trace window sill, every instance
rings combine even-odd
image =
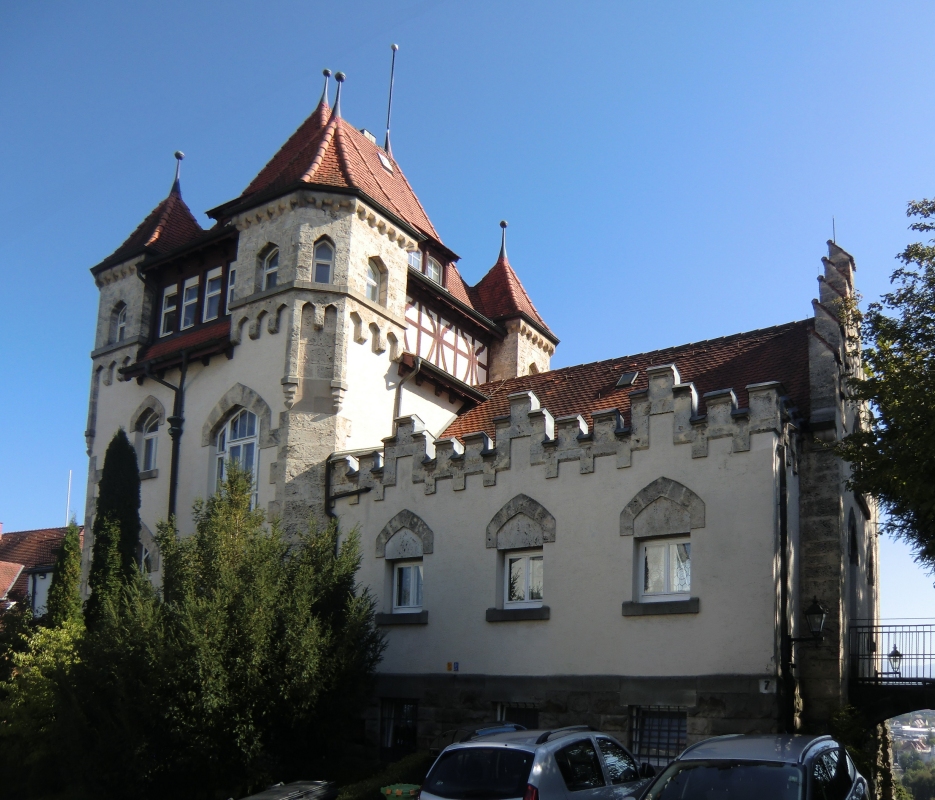
[[[505,609],[497,608],[488,608],[486,611],[486,622],[502,622],[536,620],[548,620],[550,617],[550,607],[544,604],[543,606],[530,608],[509,608]]]
[[[150,470],[144,470],[139,472],[139,478],[141,481],[149,479],[154,479],[158,477],[158,469],[152,469]]]
[[[383,613],[377,613],[375,616],[375,621],[377,625],[385,626],[406,625],[425,625],[428,621],[428,610],[423,610],[419,612]]]
[[[623,602],[622,607],[622,616],[639,616],[685,614],[697,614],[700,610],[700,599],[695,596],[686,600],[651,602]]]

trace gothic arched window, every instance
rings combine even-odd
[[[331,283],[333,279],[334,249],[328,241],[320,241],[315,247],[314,281],[317,283]]]
[[[368,299],[374,302],[379,303],[383,301],[383,273],[379,265],[374,259],[369,259],[366,280],[366,295]]]
[[[143,416],[138,424],[138,430],[141,437],[141,444],[140,448],[141,460],[140,470],[145,472],[156,469],[158,440],[159,416],[155,411],[151,411]]]
[[[116,313],[114,341],[117,343],[122,342],[126,338],[127,316],[127,307],[124,303],[119,305]]]
[[[258,425],[256,414],[242,408],[223,426],[217,437],[216,456],[216,487],[220,487],[226,477],[226,469],[229,462],[235,463],[253,478],[253,506],[256,502],[257,444]]]
[[[263,290],[275,287],[278,281],[279,251],[278,247],[273,247],[264,257],[262,261],[262,286]]]

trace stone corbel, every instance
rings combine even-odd
[[[281,384],[283,389],[284,399],[284,404],[287,409],[291,409],[294,404],[299,385],[299,377],[292,375],[286,375],[281,380]]]
[[[348,386],[345,381],[337,380],[331,380],[331,387],[333,410],[336,414],[342,410],[344,399]]]

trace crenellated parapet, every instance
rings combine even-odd
[[[590,428],[581,414],[554,418],[531,390],[509,395],[510,413],[494,419],[495,438],[482,431],[455,438],[434,438],[416,415],[395,419],[396,434],[383,440],[382,450],[337,453],[330,458],[332,495],[370,493],[373,500],[383,500],[385,488],[398,484],[397,459],[412,457],[412,483],[424,485],[425,495],[435,494],[438,480],[451,480],[453,491],[465,490],[467,476],[480,474],[484,486],[496,486],[498,472],[512,469],[511,440],[528,437],[528,467],[543,467],[543,478],[557,478],[562,463],[576,464],[580,474],[594,473],[596,458],[610,457],[618,470],[631,467],[633,452],[650,449],[650,416],[672,414],[672,444],[688,446],[692,458],[707,458],[710,440],[729,439],[731,454],[750,451],[752,434],[771,432],[781,437],[790,418],[782,385],[778,381],[747,385],[748,407],[740,408],[733,388],[699,395],[693,383],[683,383],[674,363],[650,367],[648,388],[630,393],[629,425],[618,408],[592,410]],[[704,400],[705,413],[700,413],[699,400]]]

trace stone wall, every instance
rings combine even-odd
[[[555,345],[522,319],[517,319],[504,321],[503,326],[507,331],[507,335],[503,341],[494,341],[491,346],[491,353],[489,365],[489,380],[494,381],[549,371],[551,358],[555,350]]]

